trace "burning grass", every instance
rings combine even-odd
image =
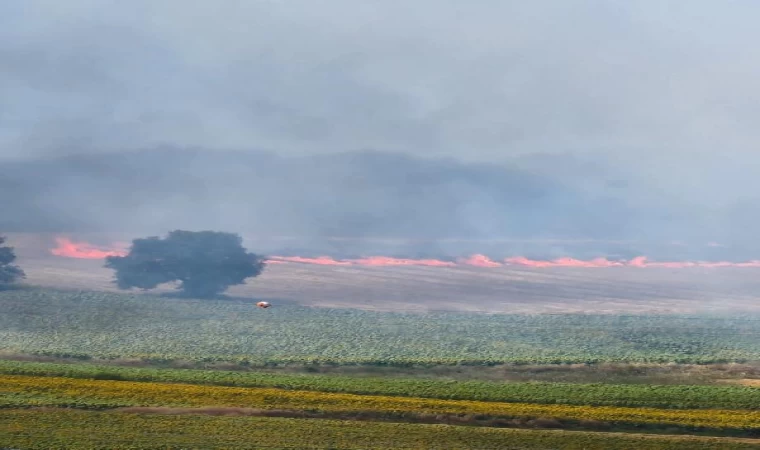
[[[692,313],[760,311],[760,279],[755,268],[706,268],[694,267],[685,269],[625,267],[590,268],[558,267],[534,268],[523,266],[477,267],[469,265],[447,266],[392,265],[388,266],[356,265],[324,265],[285,263],[269,265],[263,274],[244,285],[230,288],[229,296],[249,297],[314,306],[390,311],[463,311],[497,313]],[[81,259],[60,257],[49,254],[56,245],[55,236],[11,235],[8,242],[17,247],[19,263],[27,272],[29,284],[49,287],[117,291],[112,282],[113,271],[103,268],[103,259]],[[124,240],[123,236],[93,236],[89,238],[98,243]],[[168,285],[157,288],[156,293],[172,292],[175,286]],[[104,252],[114,250],[102,245],[90,250]]]
[[[469,266],[483,268],[510,266],[518,266],[538,268],[560,267],[565,268],[598,268],[621,267],[656,268],[672,268],[676,269],[697,267],[706,268],[745,267],[760,268],[760,260],[740,262],[719,261],[715,262],[699,261],[672,261],[660,262],[650,261],[644,256],[638,256],[629,260],[610,260],[601,256],[588,260],[582,260],[570,257],[562,257],[551,260],[536,260],[520,256],[507,257],[501,260],[494,260],[483,254],[474,254],[467,257],[460,257],[455,261],[425,258],[427,259],[400,258],[374,255],[360,258],[338,259],[327,256],[312,257],[294,256],[270,256],[268,262],[273,264],[280,263],[297,263],[336,266],[371,266],[375,267],[408,266],[447,267]],[[103,259],[109,256],[123,256],[127,254],[129,245],[122,242],[112,244],[107,247],[97,247],[85,241],[74,241],[64,236],[56,236],[57,246],[50,251],[53,255],[71,258],[86,259]]]

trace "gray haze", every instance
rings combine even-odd
[[[178,1],[8,0],[0,3],[0,225],[5,229],[103,229],[158,230],[211,227],[243,232],[295,234],[317,239],[330,235],[389,236],[430,239],[429,252],[440,252],[439,238],[546,237],[612,239],[652,243],[685,240],[704,247],[710,240],[745,250],[751,246],[759,210],[760,128],[756,126],[760,104],[760,4],[754,1],[461,1],[285,0],[194,2]]]

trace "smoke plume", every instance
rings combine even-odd
[[[231,231],[243,234],[257,251],[290,257],[328,255],[341,260],[381,255],[398,259],[451,261],[479,253],[501,263],[519,254],[532,261],[626,261],[645,255],[653,261],[748,261],[760,257],[755,225],[760,221],[756,105],[760,103],[757,2],[705,2],[577,0],[573,2],[481,1],[463,8],[459,2],[420,0],[414,2],[326,0],[191,2],[176,0],[134,0],[129,2],[27,0],[0,2],[0,231],[122,232],[131,236],[159,235],[174,229]]]
[[[84,233],[89,232],[115,232],[134,237],[163,234],[173,229],[212,230],[239,232],[256,252],[294,257],[330,256],[356,260],[373,254],[402,259],[451,260],[481,253],[498,260],[521,255],[533,260],[555,260],[566,256],[586,261],[597,259],[628,260],[645,254],[653,260],[735,262],[757,259],[760,247],[747,237],[748,227],[729,236],[714,232],[707,219],[677,204],[648,204],[653,195],[644,184],[610,189],[588,189],[589,184],[603,185],[610,172],[587,175],[582,183],[515,164],[500,166],[416,158],[404,155],[373,152],[357,152],[326,156],[282,157],[269,152],[227,153],[182,149],[157,149],[145,151],[76,156],[0,164],[0,204],[4,213],[0,218],[0,228],[7,231]]]

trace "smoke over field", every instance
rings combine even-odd
[[[641,265],[643,256],[654,262],[676,262],[745,263],[758,258],[760,247],[743,232],[729,233],[730,227],[713,227],[710,216],[676,202],[667,203],[645,185],[610,184],[615,175],[611,170],[578,175],[558,174],[556,168],[514,164],[490,165],[367,152],[308,157],[282,157],[266,152],[217,152],[194,150],[158,149],[147,151],[87,155],[9,162],[0,165],[0,207],[0,231],[74,233],[117,232],[130,238],[162,234],[173,229],[211,229],[241,233],[256,251],[287,257],[329,256],[340,259],[360,259],[378,255],[399,259],[454,261],[482,254],[495,261],[521,256],[529,260],[556,261],[560,264],[615,265],[624,261]]]
[[[0,4],[0,93],[3,99],[0,133],[0,232],[123,232],[131,236],[158,235],[174,229],[230,231],[261,238],[255,249],[284,256],[352,258],[380,255],[396,258],[453,260],[479,253],[497,261],[520,255],[532,260],[620,260],[744,262],[760,258],[760,245],[753,235],[759,214],[755,113],[760,68],[754,46],[756,6],[749,1],[725,9],[703,1],[683,9],[654,1],[611,6],[592,0],[580,0],[576,5],[486,1],[462,11],[459,6],[426,0],[410,5],[391,2],[235,2],[223,6],[164,1],[135,0],[126,7],[83,0],[70,0],[65,8],[48,0]]]
[[[757,131],[753,118],[759,72],[754,47],[737,43],[756,42],[755,6],[715,7],[703,2],[675,13],[660,2],[610,7],[583,0],[576,6],[489,1],[462,12],[450,4],[422,1],[409,4],[337,2],[333,8],[312,2],[239,2],[232,6],[136,1],[127,9],[73,0],[64,9],[54,2],[29,0],[22,6],[0,5],[0,48],[5,70],[0,71],[0,90],[5,104],[0,124],[0,231],[8,234],[36,280],[41,270],[62,281],[69,267],[97,268],[103,257],[125,251],[133,238],[163,235],[174,229],[239,232],[247,248],[270,258],[269,276],[319,269],[331,273],[362,273],[364,282],[389,271],[423,272],[443,286],[451,273],[485,279],[494,274],[575,271],[594,277],[645,277],[667,284],[660,271],[677,272],[690,297],[736,291],[751,297],[746,274],[757,270],[760,248],[755,229],[758,222]],[[686,296],[653,293],[650,285],[633,286],[667,303]],[[29,233],[33,245],[17,245],[19,233]],[[477,297],[479,287],[467,282],[466,294]],[[706,16],[715,22],[709,33],[703,24]],[[43,260],[55,269],[29,263]]]

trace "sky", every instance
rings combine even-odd
[[[698,209],[702,217],[731,208],[753,209],[758,201],[760,91],[760,30],[756,25],[760,5],[757,1],[576,0],[530,1],[262,0],[199,2],[167,0],[100,1],[92,0],[5,0],[0,7],[0,162],[22,158],[46,159],[67,154],[142,150],[166,146],[238,151],[267,150],[282,156],[307,156],[368,150],[471,163],[500,165],[520,162],[529,169],[582,179],[589,164],[598,164],[624,182],[645,186],[636,201],[666,197],[681,207]]]

